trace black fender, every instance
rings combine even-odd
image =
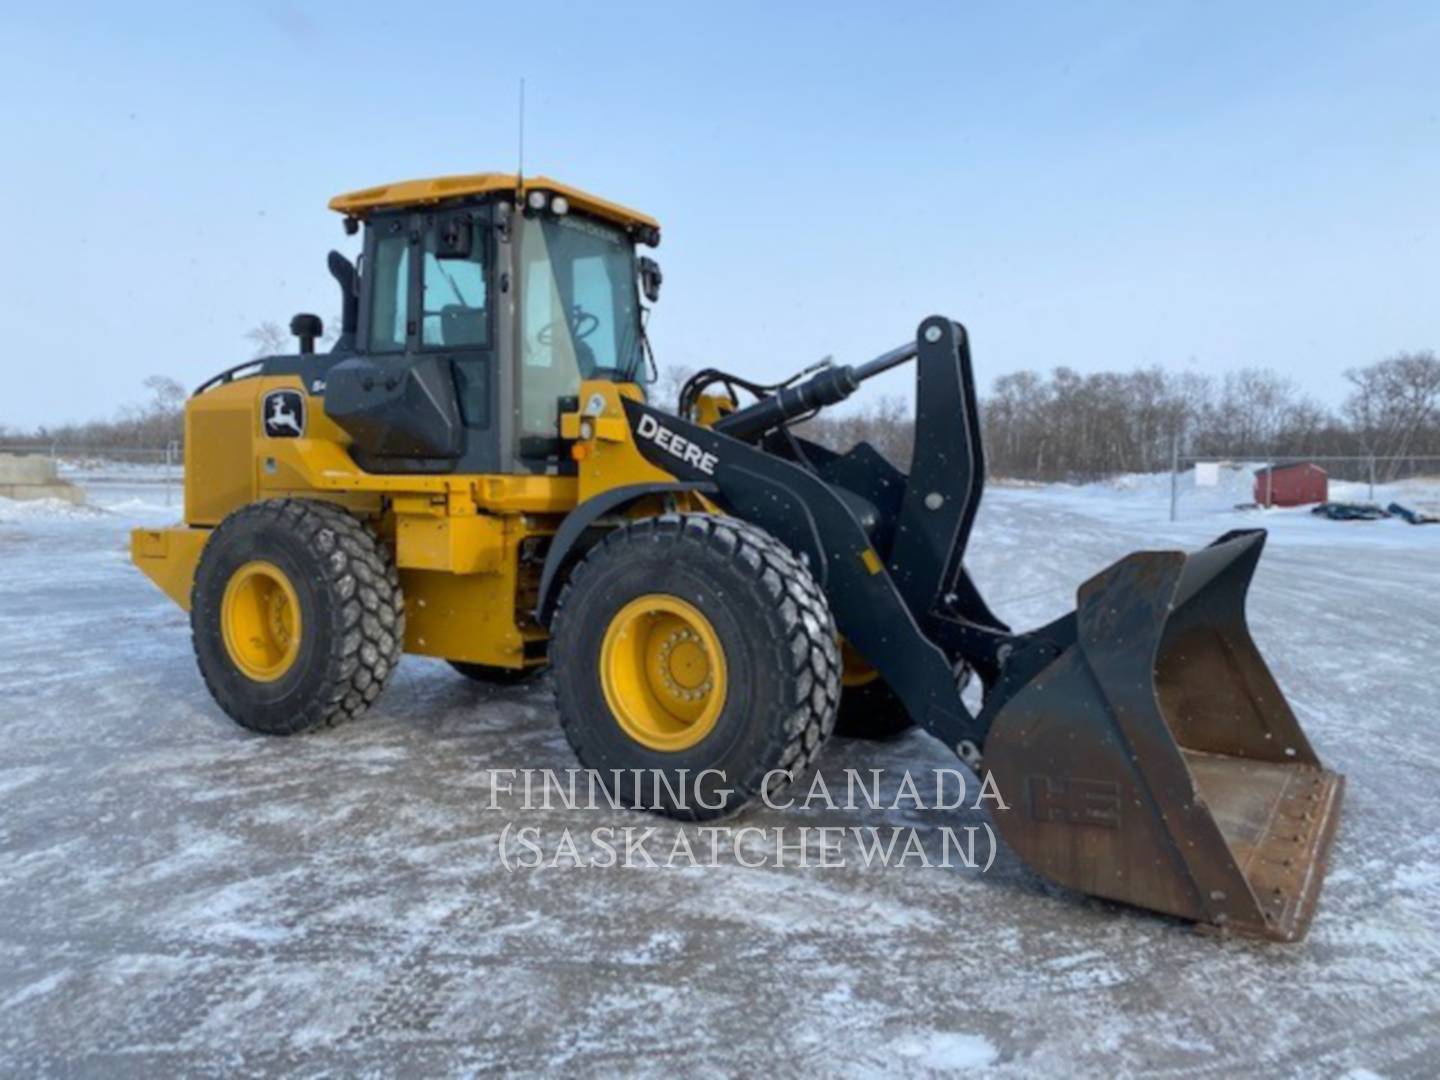
[[[575,545],[600,517],[613,512],[639,499],[657,494],[691,492],[714,495],[718,489],[713,482],[673,481],[635,484],[614,488],[589,498],[568,514],[551,542],[542,571],[535,611],[536,618],[543,626],[548,624],[558,597],[561,574]]]

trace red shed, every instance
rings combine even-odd
[[[1312,463],[1297,463],[1256,470],[1254,486],[1254,500],[1259,505],[1289,507],[1328,501],[1328,477],[1324,469]]]

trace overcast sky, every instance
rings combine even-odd
[[[1343,370],[1399,350],[1440,346],[1440,6],[1434,3],[836,4],[666,4],[263,3],[10,4],[0,20],[0,177],[10,242],[0,275],[5,381],[0,423],[23,426],[111,414],[157,372],[191,385],[251,354],[246,328],[306,309],[328,319],[339,309],[325,251],[355,249],[325,201],[336,192],[402,178],[515,166],[517,80],[529,85],[526,167],[648,211],[662,220],[665,295],[651,323],[660,361],[775,376],[827,354],[857,362],[904,340],[927,314],[944,311],[970,326],[981,383],[1022,367],[1223,369],[1270,364],[1331,403],[1344,394]]]

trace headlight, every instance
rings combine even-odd
[[[568,200],[563,196],[557,195],[551,202],[551,209],[554,214],[558,216],[563,216],[567,214],[569,209]]]
[[[529,193],[527,201],[529,207],[536,211],[541,211],[545,209],[548,201],[548,195],[545,191],[535,190]]]

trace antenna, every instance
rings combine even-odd
[[[519,81],[518,126],[518,152],[517,179],[523,179],[525,119],[525,80],[523,76]]]

